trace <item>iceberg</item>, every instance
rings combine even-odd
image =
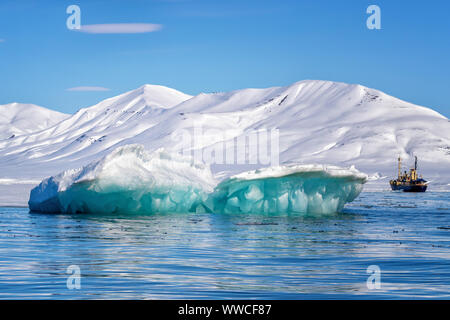
[[[166,152],[162,148],[149,154],[141,144],[121,146],[100,160],[78,169],[68,170],[44,180],[31,191],[28,204],[31,211],[54,213],[113,213],[196,212],[237,213],[332,213],[341,211],[345,204],[352,201],[358,196],[367,180],[367,176],[354,168],[345,169],[333,166],[296,164],[265,168],[238,174],[225,179],[219,183],[213,175],[209,166],[202,163],[195,163],[191,158]]]
[[[102,159],[79,169],[66,171],[56,176],[45,179],[38,186],[31,190],[29,202],[29,210],[41,212],[84,213],[107,213],[130,212],[142,213],[157,212],[188,212],[197,210],[197,206],[201,206],[216,184],[209,167],[177,154],[170,154],[161,149],[149,154],[142,145],[128,145],[118,148]]]
[[[214,212],[235,213],[305,213],[322,214],[340,212],[346,203],[354,200],[361,192],[364,184],[367,180],[367,176],[354,168],[345,169],[334,166],[314,165],[291,165],[285,166],[271,167],[243,173],[233,176],[220,183],[208,200]]]

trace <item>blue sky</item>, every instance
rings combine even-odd
[[[317,79],[357,83],[378,89],[407,101],[430,107],[450,118],[450,18],[450,5],[448,1],[367,1],[355,0],[335,1],[213,0],[107,0],[68,1],[60,0],[22,1],[2,0],[0,4],[0,105],[14,101],[33,103],[64,112],[71,113],[104,99],[138,87],[146,83],[166,85],[190,94],[254,87],[283,86],[304,79]],[[103,24],[144,23],[161,25],[160,29],[152,32],[119,34],[92,33],[67,30],[66,8],[73,3],[81,8],[81,25]],[[366,8],[374,3],[381,8],[381,30],[369,30],[366,26],[367,15]],[[102,87],[104,91],[67,90],[75,87]]]

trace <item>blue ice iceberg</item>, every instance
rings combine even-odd
[[[341,211],[346,203],[354,200],[362,190],[363,186],[367,179],[366,175],[359,172],[355,168],[345,169],[333,166],[311,165],[293,165],[287,166],[272,167],[243,173],[232,177],[222,182],[215,188],[215,192],[209,197],[208,201],[214,212],[235,213],[235,212],[246,213],[332,213]]]
[[[213,189],[216,183],[208,166],[198,164],[187,158],[176,154],[169,154],[160,149],[150,154],[140,145],[128,145],[117,149],[102,159],[79,169],[66,171],[56,176],[45,179],[38,186],[31,190],[29,202],[29,207],[32,211],[47,212],[81,213],[152,212],[183,212],[196,211],[198,206],[202,206],[208,195]]]
[[[347,169],[332,166],[312,165],[293,165],[273,167],[242,173],[226,179],[218,184],[207,165],[195,163],[189,158],[159,150],[149,154],[142,145],[128,145],[117,149],[102,159],[79,169],[68,170],[56,176],[45,179],[31,191],[29,203],[30,210],[42,212],[86,213],[120,213],[187,212],[245,213],[329,213],[341,211],[344,205],[357,197],[367,179],[366,175],[353,168]]]

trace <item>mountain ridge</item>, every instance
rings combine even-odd
[[[429,108],[415,105],[362,85],[319,80],[302,80],[287,86],[243,89],[217,93],[203,93],[192,96],[168,87],[146,84],[138,88],[107,99],[87,108],[83,108],[59,122],[43,130],[12,138],[0,140],[0,169],[11,176],[1,178],[42,178],[70,168],[79,167],[108,153],[118,146],[135,143],[143,144],[149,151],[163,147],[174,152],[181,152],[180,144],[173,140],[173,134],[181,130],[192,133],[196,126],[200,126],[206,132],[211,129],[215,134],[205,134],[194,143],[191,150],[207,150],[246,135],[251,131],[278,129],[280,134],[280,162],[324,163],[342,166],[354,165],[369,174],[389,175],[396,172],[395,160],[400,154],[408,163],[414,155],[418,155],[420,164],[438,174],[450,171],[450,122],[446,117]],[[242,167],[216,166],[215,172],[223,171],[238,172]],[[23,164],[20,172],[14,168],[14,162]],[[36,167],[40,168],[39,173],[34,172]]]
[[[43,130],[56,124],[66,118],[70,116],[70,115],[46,108],[34,104],[26,103],[13,102],[4,105],[0,105],[0,140],[34,132]],[[30,112],[34,114],[31,118],[29,115]]]

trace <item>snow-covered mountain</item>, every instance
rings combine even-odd
[[[194,97],[163,86],[145,85],[137,89],[103,101],[91,107],[82,109],[70,117],[51,117],[55,124],[45,129],[0,140],[0,179],[40,179],[66,169],[78,167],[102,156],[119,146],[134,143],[143,144],[149,151],[163,147],[171,151],[180,151],[180,144],[174,140],[174,133],[181,131],[192,132],[199,126],[204,130],[202,136],[193,142],[192,149],[213,148],[257,130],[279,129],[279,162],[325,163],[342,166],[356,165],[358,169],[375,176],[392,176],[396,174],[396,159],[400,154],[409,165],[413,155],[418,155],[420,169],[427,178],[442,186],[447,186],[450,169],[450,123],[448,119],[435,111],[400,100],[376,90],[357,85],[325,81],[304,80],[285,87],[276,87],[264,89],[246,89],[223,93],[202,93]],[[243,171],[235,166],[221,165],[212,168],[216,173],[223,170],[231,172]]]
[[[32,104],[11,103],[4,105],[0,105],[0,140],[10,138],[43,130],[54,125],[59,122],[69,117],[70,115],[51,110]]]
[[[3,158],[10,163],[26,159],[25,163],[40,163],[41,169],[57,167],[66,163],[78,163],[85,158],[96,158],[102,152],[117,144],[121,144],[122,141],[135,136],[158,123],[158,119],[170,108],[190,98],[190,96],[170,88],[153,85],[145,85],[137,89],[103,101],[88,108],[82,108],[73,115],[45,130],[7,140],[0,140],[0,150],[5,150]]]

